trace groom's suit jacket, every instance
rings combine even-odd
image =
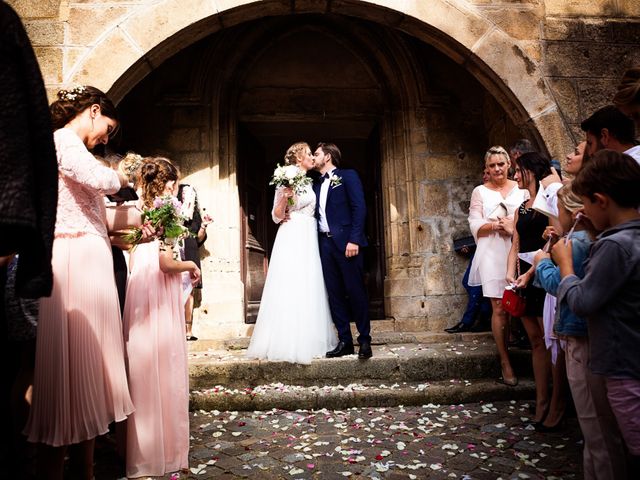
[[[325,210],[327,220],[332,238],[340,250],[344,251],[348,242],[354,243],[361,247],[368,246],[364,230],[365,226],[366,210],[363,187],[357,172],[351,169],[336,169],[332,173],[332,178],[340,177],[340,184],[329,185]],[[320,194],[320,188],[322,184],[322,178],[313,185],[317,197],[316,210],[316,218],[319,218]]]

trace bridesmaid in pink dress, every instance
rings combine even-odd
[[[57,93],[59,98],[51,107],[59,174],[57,214],[52,260],[54,282],[51,296],[40,300],[32,406],[25,431],[29,441],[40,443],[37,478],[62,479],[65,453],[69,444],[77,447],[71,452],[78,478],[93,479],[93,450],[95,437],[107,432],[109,423],[124,420],[133,410],[126,377],[123,340],[117,294],[112,265],[111,249],[107,233],[104,194],[117,192],[128,180],[99,162],[88,150],[100,143],[105,144],[118,125],[116,111],[111,101],[99,90],[88,85]]]
[[[130,257],[131,274],[128,282],[124,315],[124,323],[130,390],[136,410],[129,418],[127,424],[127,476],[131,478],[163,475],[188,468],[189,435],[187,350],[185,336],[184,299],[182,287],[182,272],[188,272],[194,285],[200,280],[200,271],[194,262],[175,260],[172,248],[157,241],[136,246]],[[140,171],[141,196],[145,208],[152,208],[155,197],[176,194],[178,186],[178,171],[166,158],[145,159]]]

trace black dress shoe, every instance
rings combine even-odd
[[[367,359],[372,357],[372,353],[371,344],[368,342],[362,342],[360,346],[358,354],[358,358],[361,359]]]
[[[452,327],[446,328],[444,331],[451,334],[458,333],[467,332],[471,330],[471,326],[460,322],[459,323]]]
[[[354,349],[353,344],[348,344],[344,342],[340,341],[336,347],[336,348],[326,353],[326,358],[334,358],[354,354]]]

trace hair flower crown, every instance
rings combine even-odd
[[[73,101],[86,92],[86,87],[83,85],[78,85],[69,90],[60,90],[57,95],[60,100],[69,101]]]

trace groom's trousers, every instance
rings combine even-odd
[[[338,332],[339,340],[351,345],[353,341],[350,326],[350,320],[355,321],[359,334],[357,343],[370,342],[370,324],[368,310],[368,299],[364,279],[364,258],[362,249],[356,257],[347,258],[344,251],[339,249],[333,239],[321,234],[319,238],[319,247],[324,279],[328,295],[332,318]]]

